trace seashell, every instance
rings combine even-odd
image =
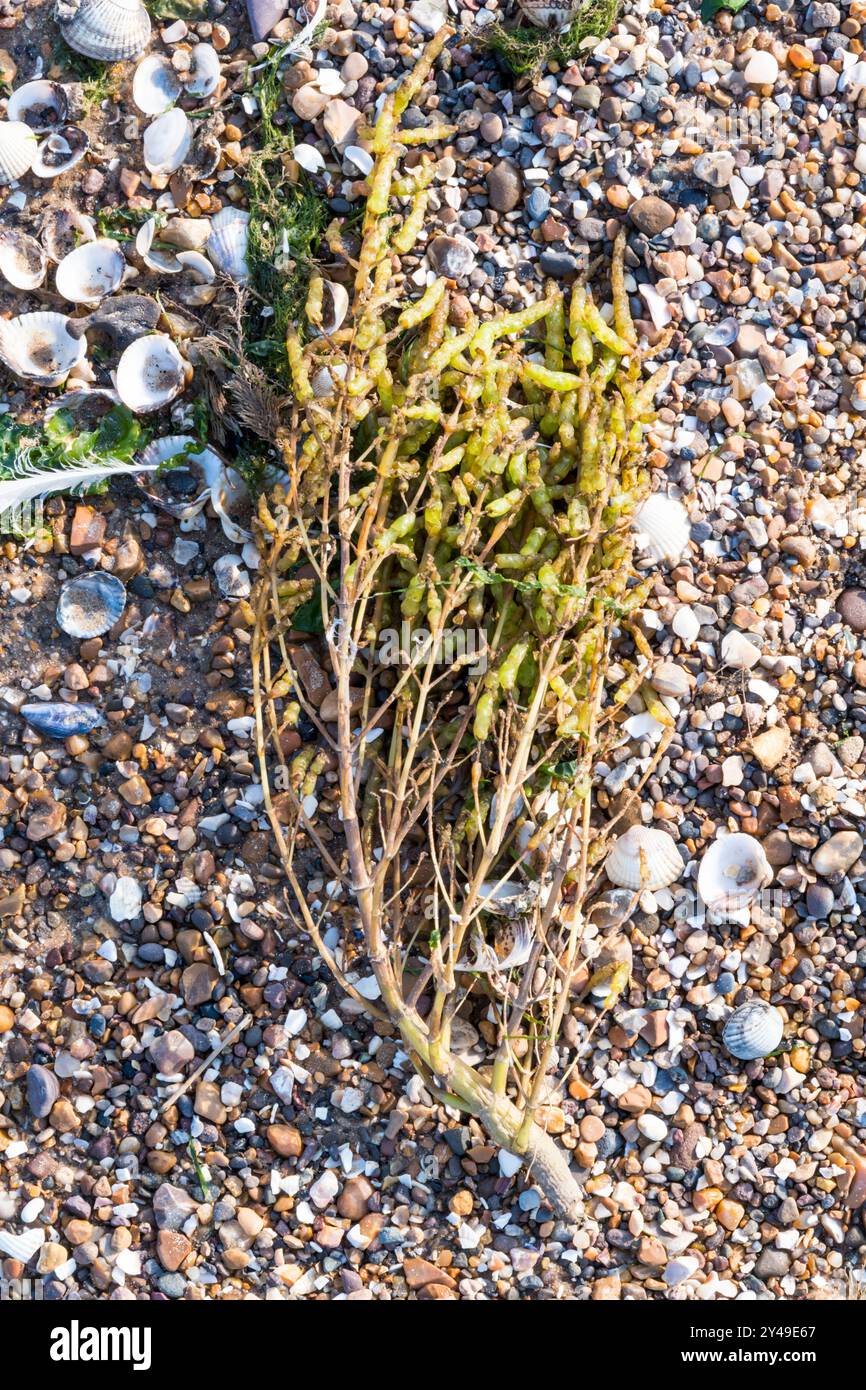
[[[56,9],[57,19],[65,42],[77,52],[91,58],[106,62],[116,62],[136,57],[145,50],[150,39],[151,25],[147,10],[140,0],[58,0]]]
[[[35,133],[43,134],[54,130],[65,121],[68,111],[68,100],[64,87],[59,83],[44,79],[24,83],[8,98],[6,114],[8,120],[22,122]]]
[[[292,156],[301,167],[308,173],[315,174],[323,171],[325,167],[325,161],[318,149],[307,143],[300,143],[293,149]]]
[[[67,255],[84,241],[95,241],[97,237],[95,225],[92,219],[71,209],[55,208],[46,212],[43,218],[41,232],[41,241],[49,258],[58,263]]]
[[[132,90],[133,101],[140,111],[147,115],[157,116],[167,112],[180,97],[182,89],[180,81],[169,59],[163,55],[151,54],[141,59],[137,66],[133,77]]]
[[[214,133],[209,131],[199,131],[195,137],[189,157],[180,169],[180,175],[187,183],[209,178],[216,170],[222,157],[222,148],[218,139]]]
[[[663,831],[636,824],[616,840],[606,856],[605,869],[608,879],[616,886],[639,891],[654,891],[664,887],[680,878],[683,872],[684,864],[673,839]]]
[[[582,4],[577,0],[560,0],[560,3],[550,3],[550,0],[518,0],[519,8],[530,22],[535,26],[553,31],[562,31],[569,27],[582,9]],[[599,33],[599,38],[604,36]]]
[[[192,96],[199,98],[207,98],[215,93],[219,85],[221,74],[221,67],[219,57],[212,45],[200,42],[193,47],[190,57],[190,74],[183,83],[187,92]]]
[[[126,348],[119,359],[114,377],[115,387],[121,400],[129,409],[138,414],[150,413],[167,404],[183,391],[187,381],[187,364],[171,338],[164,334],[154,333],[138,339]]]
[[[237,525],[227,513],[241,503],[246,494],[245,485],[236,471],[230,468],[214,449],[199,447],[199,442],[190,435],[174,435],[155,440],[142,451],[137,461],[144,474],[136,478],[137,485],[155,505],[182,521],[188,521],[198,514],[209,498],[218,515],[224,532],[230,540],[239,543],[249,539],[250,533]],[[173,458],[178,460],[176,465],[165,470],[160,477],[160,490],[155,492],[149,474]]]
[[[123,614],[127,598],[125,585],[115,576],[103,571],[95,571],[71,579],[64,583],[60,592],[56,613],[58,625],[66,634],[82,640],[102,635],[113,627]]]
[[[54,399],[45,409],[45,420],[49,419],[60,410],[74,410],[80,427],[89,429],[97,426],[104,416],[120,403],[117,393],[108,389],[86,387],[82,389],[70,391]]]
[[[89,147],[89,137],[83,129],[74,125],[67,125],[47,136],[39,145],[32,166],[33,175],[42,179],[53,179],[69,171],[83,159]]]
[[[343,158],[350,163],[365,177],[372,171],[374,161],[368,151],[359,146],[349,144],[343,152]],[[297,150],[294,155],[297,157]]]
[[[752,669],[758,662],[761,656],[761,649],[748,639],[742,632],[734,628],[729,631],[721,641],[721,654],[724,664],[734,669],[744,671]]]
[[[43,283],[47,269],[47,258],[40,244],[31,236],[12,228],[1,228],[0,233],[0,273],[8,283],[18,289],[27,290],[35,289]]]
[[[183,267],[175,251],[170,249],[165,251],[152,248],[157,228],[157,219],[151,218],[142,224],[136,236],[135,247],[137,253],[150,269],[161,274],[179,274]]]
[[[65,256],[57,267],[55,278],[56,290],[66,299],[75,303],[95,305],[120,287],[127,269],[125,258],[118,243],[110,239],[98,239],[83,244]]]
[[[99,711],[93,704],[64,702],[43,702],[39,701],[22,705],[20,712],[28,724],[40,732],[60,738],[65,738],[72,735],[89,733],[99,723],[101,716]]]
[[[481,883],[478,892],[479,905],[487,912],[493,915],[514,918],[526,914],[537,900],[539,895],[538,885],[534,883],[521,883],[510,880],[486,880]]]
[[[614,888],[605,891],[593,900],[587,915],[591,917],[592,923],[603,933],[623,925],[632,915],[638,905],[633,891],[623,888]]]
[[[772,879],[772,870],[760,842],[747,833],[738,832],[718,837],[704,853],[698,872],[698,890],[702,900],[713,914],[722,916],[746,908]]]
[[[0,121],[0,185],[8,185],[19,179],[30,170],[36,157],[38,146],[36,134],[22,121]]]
[[[688,548],[690,536],[690,524],[687,512],[680,502],[661,493],[654,493],[637,508],[633,518],[633,528],[638,534],[638,545],[648,553],[652,559],[661,562],[677,563]]]
[[[177,293],[183,303],[195,307],[203,306],[212,301],[216,293],[215,279],[216,275],[215,268],[206,256],[197,251],[179,251],[177,258],[193,282],[190,286],[186,286]]]
[[[146,129],[143,139],[143,152],[145,164],[151,174],[170,176],[185,162],[192,145],[192,126],[186,114],[178,108],[173,108],[156,118]]]
[[[45,1241],[45,1231],[42,1227],[29,1229],[20,1235],[16,1235],[8,1231],[0,1231],[0,1250],[11,1259],[16,1260],[26,1266],[33,1257],[41,1248]]]
[[[323,284],[323,316],[321,321],[317,326],[319,330],[319,336],[327,337],[337,331],[344,321],[349,308],[349,294],[342,284],[325,280]]]
[[[23,315],[0,323],[0,357],[15,374],[25,379],[36,381],[45,386],[60,385],[74,368],[84,359],[86,351],[85,337],[75,337],[71,331],[71,320],[62,314],[41,311]]]
[[[779,1010],[772,1005],[760,1000],[753,1000],[736,1009],[729,1015],[723,1030],[723,1043],[728,1052],[739,1060],[748,1061],[766,1057],[780,1046],[784,1031],[784,1020]]]
[[[217,268],[230,278],[240,283],[246,282],[249,277],[249,269],[246,258],[247,252],[249,214],[245,211],[230,207],[222,210],[213,217],[211,234],[206,245],[207,254]]]
[[[26,1078],[26,1091],[28,1108],[35,1118],[45,1118],[60,1095],[60,1085],[55,1073],[38,1063],[29,1067]]]

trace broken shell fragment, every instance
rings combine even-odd
[[[126,271],[126,261],[118,243],[110,239],[98,239],[83,244],[65,256],[57,267],[55,278],[57,291],[67,300],[76,303],[95,305],[120,287]]]
[[[230,207],[222,210],[212,219],[212,230],[206,246],[206,252],[216,267],[230,278],[243,284],[249,277],[249,269],[246,258],[247,254],[249,214],[243,210]]]
[[[65,738],[73,735],[89,733],[99,723],[101,716],[97,707],[91,704],[64,702],[35,702],[26,704],[21,707],[20,713],[29,725],[38,731],[59,738]]]
[[[63,38],[70,47],[85,56],[105,62],[115,62],[134,58],[144,51],[150,39],[151,25],[147,10],[140,0],[58,0],[56,14]]]
[[[776,1050],[781,1043],[784,1031],[784,1020],[780,1012],[772,1005],[760,1000],[753,1000],[733,1011],[726,1022],[723,1032],[723,1043],[728,1052],[739,1060],[750,1061],[765,1057]]]
[[[43,283],[47,269],[47,258],[42,248],[34,238],[13,228],[1,228],[0,233],[0,273],[8,283],[18,289],[27,290],[35,289]]]
[[[184,84],[188,93],[196,98],[206,98],[214,94],[218,88],[221,74],[219,56],[211,44],[201,43],[193,47],[190,57],[190,74],[186,79]]]
[[[123,352],[117,365],[115,376],[115,386],[122,402],[136,414],[150,413],[167,404],[183,391],[187,380],[187,365],[171,338],[164,334],[153,333],[138,339],[130,344]]]
[[[36,134],[22,121],[0,121],[0,185],[8,185],[19,179],[30,170],[36,157],[38,145]]]
[[[68,101],[66,93],[61,83],[43,79],[26,82],[14,92],[8,100],[6,114],[9,121],[23,122],[29,129],[38,134],[43,134],[54,130],[65,122],[68,111]]]
[[[538,885],[534,883],[525,884],[508,880],[486,880],[480,884],[478,892],[479,905],[485,911],[498,916],[513,918],[526,914],[537,900],[539,895]]]
[[[342,284],[324,280],[323,287],[322,319],[317,325],[320,335],[326,337],[336,332],[342,324],[349,310],[349,294]]]
[[[157,116],[167,112],[179,98],[182,90],[180,81],[169,59],[163,55],[149,54],[138,63],[134,74],[132,88],[133,101],[140,111],[147,115]]]
[[[239,544],[250,538],[250,533],[236,524],[228,514],[240,505],[246,495],[246,488],[239,474],[227,466],[223,458],[213,449],[199,447],[199,441],[188,435],[172,435],[156,439],[142,451],[137,460],[138,467],[146,474],[161,470],[159,490],[154,489],[151,479],[145,476],[136,477],[137,485],[156,506],[183,521],[189,521],[198,514],[209,498],[220,520],[225,536]]]
[[[43,218],[41,230],[41,240],[47,254],[52,261],[59,262],[83,241],[92,241],[96,239],[96,230],[94,222],[90,217],[67,208],[55,208],[47,211]]]
[[[181,266],[187,273],[193,283],[178,290],[178,296],[182,302],[192,307],[199,307],[211,302],[216,294],[215,278],[217,273],[211,262],[200,252],[191,250],[178,252],[177,259]]]
[[[83,129],[74,125],[67,125],[49,135],[39,144],[32,166],[33,175],[42,179],[53,179],[69,171],[83,159],[89,147],[89,137]]]
[[[38,382],[45,386],[60,385],[74,368],[84,359],[86,352],[86,339],[71,332],[71,320],[61,313],[37,312],[23,315],[0,323],[0,358],[17,376]]]
[[[82,640],[100,636],[111,629],[122,615],[126,605],[126,588],[118,578],[104,571],[95,571],[68,580],[61,589],[56,614],[58,625],[66,634]]]
[[[0,1250],[11,1259],[19,1262],[25,1267],[45,1243],[45,1230],[41,1228],[31,1228],[18,1235],[8,1231],[0,1231]]]
[[[605,870],[608,878],[614,885],[636,891],[654,891],[667,886],[681,877],[684,865],[674,840],[663,831],[637,824],[616,840],[609,851],[605,861]]]
[[[690,536],[690,524],[688,514],[681,503],[661,493],[654,493],[639,506],[634,514],[633,527],[638,534],[638,545],[648,553],[653,560],[660,562],[678,563],[688,547]]]
[[[745,833],[738,832],[718,837],[709,847],[702,858],[698,875],[698,890],[702,900],[714,915],[722,916],[745,909],[772,879],[772,871],[760,841]]]
[[[176,251],[170,249],[162,250],[153,246],[158,226],[156,218],[151,218],[142,224],[136,236],[135,247],[137,253],[148,268],[160,274],[177,274],[183,269]]]
[[[156,175],[171,175],[184,163],[192,146],[192,126],[186,114],[178,108],[174,108],[155,118],[144,133],[143,142],[144,162],[150,173]]]

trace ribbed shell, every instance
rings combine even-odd
[[[243,283],[250,277],[246,257],[247,253],[249,213],[239,209],[225,208],[212,219],[212,230],[206,246],[207,254],[218,269],[235,281]]]
[[[633,528],[645,538],[643,549],[657,562],[677,563],[688,548],[690,533],[690,525],[687,512],[681,503],[661,493],[654,493],[645,500],[634,514]]]
[[[682,877],[684,865],[673,839],[663,831],[637,824],[614,842],[605,861],[605,871],[610,881],[617,886],[639,891],[657,891]]]
[[[151,24],[148,12],[140,0],[58,0],[57,15],[62,35],[66,43],[76,51],[88,57],[107,62],[113,62],[131,59],[143,52],[150,40]]]
[[[61,589],[56,614],[58,624],[65,633],[78,639],[87,639],[99,636],[110,630],[122,615],[126,605],[126,588],[119,578],[103,571],[94,571],[68,580]]]
[[[19,1261],[26,1266],[45,1242],[45,1233],[43,1229],[29,1229],[18,1236],[10,1231],[0,1231],[0,1251],[11,1259]]]
[[[528,20],[538,27],[556,31],[565,29],[570,25],[582,7],[579,3],[549,3],[549,0],[518,0],[519,7]]]
[[[733,1011],[726,1022],[723,1032],[723,1043],[728,1052],[739,1060],[748,1061],[768,1056],[780,1046],[784,1030],[784,1021],[779,1011],[771,1004],[758,1000],[754,1000]]]
[[[38,143],[36,134],[25,124],[19,121],[0,121],[0,185],[7,185],[19,179],[30,170],[36,157]]]
[[[37,312],[19,316],[0,325],[0,356],[15,374],[23,378],[38,381],[44,385],[60,385],[75,365],[84,358],[86,351],[85,337],[76,338],[68,331],[71,320],[61,313]]]
[[[760,842],[747,833],[733,833],[716,839],[709,847],[702,858],[698,875],[698,891],[704,903],[714,913],[736,912],[748,906],[772,877],[772,871]]]

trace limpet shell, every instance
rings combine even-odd
[[[103,571],[94,571],[68,580],[61,588],[56,613],[58,625],[67,634],[80,640],[99,636],[110,630],[123,614],[127,598],[125,585],[117,577]]]
[[[739,1060],[749,1061],[768,1056],[780,1046],[784,1031],[784,1020],[779,1010],[765,1001],[753,1000],[734,1010],[729,1017],[723,1029],[723,1043],[728,1052]]]

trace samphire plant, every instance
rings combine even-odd
[[[666,724],[671,720],[645,682],[651,652],[637,619],[649,585],[632,567],[633,515],[650,482],[640,464],[644,431],[664,369],[645,379],[624,281],[625,235],[617,239],[608,278],[610,305],[603,311],[584,282],[567,292],[553,286],[531,306],[481,322],[442,277],[421,292],[405,278],[406,259],[422,232],[435,163],[417,147],[451,135],[443,126],[401,127],[408,104],[419,103],[447,30],[427,46],[415,69],[386,97],[368,145],[374,158],[359,245],[331,227],[327,241],[349,287],[346,317],[327,334],[343,295],[317,274],[310,283],[304,337],[292,330],[286,343],[295,397],[290,421],[279,435],[287,476],[259,505],[260,566],[253,651],[258,747],[265,803],[300,921],[334,975],[355,999],[392,1026],[431,1093],[443,1104],[476,1117],[494,1142],[522,1158],[558,1214],[575,1216],[581,1196],[566,1155],[544,1129],[545,1118],[580,1057],[552,1072],[563,1022],[588,982],[582,943],[612,821],[601,827],[593,813],[592,765],[619,736],[617,722],[638,693]],[[334,946],[335,918],[308,905],[302,859],[311,850],[354,908],[351,926]],[[322,658],[333,682],[327,719],[295,671],[297,626],[309,632],[318,618]],[[337,770],[341,838],[320,837],[311,793],[328,765]],[[283,753],[303,711],[316,736],[288,761]],[[603,1010],[626,987],[629,968],[613,966]],[[372,968],[380,995],[372,1004],[351,981]]]

